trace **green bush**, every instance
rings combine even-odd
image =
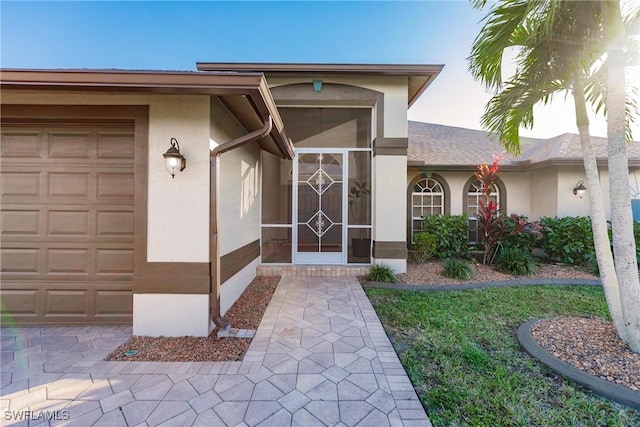
[[[505,228],[505,234],[501,241],[502,247],[512,247],[519,248],[531,254],[533,250],[542,237],[539,228],[539,224],[536,222],[529,223],[527,217],[523,215],[512,215],[504,218]]]
[[[423,231],[418,233],[414,235],[414,242],[413,247],[417,252],[417,261],[424,262],[429,259],[433,256],[436,250],[437,246],[437,237],[433,234],[428,233]]]
[[[462,260],[454,259],[448,259],[444,264],[444,269],[442,275],[446,277],[461,280],[470,280],[473,269],[472,266],[468,263]]]
[[[379,264],[375,264],[370,267],[368,277],[366,278],[370,281],[381,282],[386,282],[395,283],[398,281],[397,277],[389,265],[383,263]]]
[[[509,273],[514,276],[531,275],[535,273],[536,269],[536,264],[530,252],[529,252],[524,249],[516,247],[505,247],[498,256],[495,263],[498,269]]]
[[[568,217],[554,218],[544,217],[540,219],[543,230],[543,235],[542,246],[545,252],[550,258],[563,263],[578,265],[588,263],[595,258],[595,252],[590,218],[586,217]]]
[[[438,258],[465,257],[469,255],[468,238],[468,220],[466,215],[456,215],[452,216],[438,215],[430,215],[423,218],[423,232],[436,236],[436,248],[433,255]]]

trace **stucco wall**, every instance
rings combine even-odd
[[[584,181],[584,185],[588,187],[584,170],[581,166],[551,166],[524,172],[505,172],[500,175],[507,189],[507,213],[526,214],[530,220],[538,220],[544,216],[589,216],[589,189],[582,199],[573,194],[573,189],[580,180]],[[451,215],[458,215],[463,213],[463,199],[465,192],[464,185],[471,176],[472,172],[442,171],[433,171],[443,177],[449,186],[451,203]],[[609,175],[605,167],[599,170],[606,216],[610,219]],[[631,189],[631,197],[640,198],[640,170],[630,172],[629,180]],[[407,185],[422,172],[410,170],[407,175]]]
[[[530,172],[531,181],[530,185],[531,211],[529,215],[529,219],[534,221],[539,219],[544,216],[554,217],[557,213],[558,205],[558,168],[554,166],[545,168],[537,169]]]
[[[407,126],[408,86],[408,78],[400,76],[381,76],[377,77],[357,76],[325,75],[311,75],[307,77],[281,77],[269,76],[268,80],[270,87],[275,87],[290,84],[307,83],[311,86],[314,79],[321,79],[325,83],[329,83],[342,84],[356,86],[380,92],[384,94],[384,136],[388,138],[395,137],[407,137],[408,133]]]
[[[503,172],[500,176],[506,188],[507,196],[506,205],[507,213],[529,214],[531,210],[531,203],[529,195],[529,189],[530,177],[529,172]],[[463,202],[466,196],[466,190],[465,185],[469,179],[473,176],[473,171],[443,171],[433,170],[432,172],[439,175],[445,179],[450,191],[450,203],[452,215],[460,215],[464,213],[463,206]],[[407,185],[418,175],[423,172],[410,170],[407,175]],[[405,189],[405,199],[406,197],[406,187]],[[502,203],[504,205],[504,199]]]
[[[579,166],[573,166],[569,167],[558,167],[558,184],[557,188],[558,194],[558,209],[557,216],[589,216],[590,212],[589,205],[589,195],[590,197],[589,187],[583,167]],[[609,190],[608,173],[606,169],[601,168],[599,171],[606,217],[610,219],[610,205]],[[580,180],[584,181],[584,184],[587,188],[587,194],[581,199],[572,193],[573,189]]]
[[[406,156],[374,156],[373,161],[373,187],[374,191],[373,200],[373,226],[373,239],[377,241],[401,242],[406,240],[406,189],[405,174],[397,172],[406,170]]]
[[[149,105],[148,200],[148,262],[208,262],[208,241],[209,203],[208,199],[209,179],[209,96],[191,95],[187,96],[171,95],[128,95],[116,93],[77,93],[9,91],[2,92],[2,102],[9,104],[76,105]],[[179,140],[181,151],[187,160],[187,168],[173,179],[166,171],[162,155],[169,147],[169,140],[173,137]]]
[[[251,143],[221,155],[220,186],[220,192],[218,196],[219,210],[219,225],[220,255],[224,255],[260,238],[260,151],[256,143]],[[216,98],[211,99],[211,123],[210,144],[212,148],[247,133]]]

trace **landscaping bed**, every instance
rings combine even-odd
[[[516,279],[510,274],[498,271],[493,267],[480,264],[472,264],[473,271],[470,280],[467,281],[444,277],[442,273],[444,267],[442,261],[429,261],[424,263],[407,263],[407,273],[398,275],[398,282],[415,285],[447,285],[467,283],[472,282],[477,283],[495,281],[512,280]],[[535,274],[528,276],[520,276],[520,278],[533,279],[539,278],[550,279],[575,279],[598,280],[598,277],[588,272],[582,267],[563,264],[539,264]]]
[[[135,336],[109,354],[105,360],[134,361],[161,361],[165,362],[180,361],[240,361],[250,344],[251,340],[244,338],[217,338],[215,330],[210,337],[157,337]],[[256,330],[281,277],[264,277],[260,276],[253,280],[241,296],[228,311],[224,316],[229,320],[231,327]],[[134,355],[127,356],[125,352],[134,350],[138,352]]]

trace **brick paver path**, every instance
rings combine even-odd
[[[137,426],[350,426],[431,426],[429,421],[369,301],[355,278],[286,277],[281,280],[243,362],[106,362],[102,360],[111,350],[131,337],[131,329],[126,327],[44,328],[2,328],[2,357],[0,401],[2,425]],[[34,418],[29,425],[24,419],[28,416]]]

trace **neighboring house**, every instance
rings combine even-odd
[[[199,63],[197,72],[90,70],[2,70],[2,311],[4,323],[88,324],[133,322],[134,335],[209,335],[215,319],[224,314],[256,274],[261,262],[362,266],[385,261],[399,271],[406,271],[406,232],[407,110],[443,68],[429,65],[241,64]],[[187,167],[173,178],[166,170],[163,156],[175,138]]]
[[[491,164],[494,154],[502,158],[500,179],[491,196],[507,214],[514,213],[526,215],[533,221],[545,216],[589,216],[589,188],[583,198],[573,194],[573,190],[581,180],[587,186],[578,134],[565,134],[549,139],[521,138],[521,156],[509,156],[494,136],[482,131],[427,123],[409,122],[407,212],[408,236],[419,229],[422,216],[430,214],[467,214],[470,218],[469,240],[473,242],[477,239],[475,220],[480,193],[474,174],[479,164]],[[598,163],[607,217],[610,213],[607,161],[607,139],[592,137]],[[628,151],[632,197],[640,198],[640,142],[634,141],[628,145]]]

